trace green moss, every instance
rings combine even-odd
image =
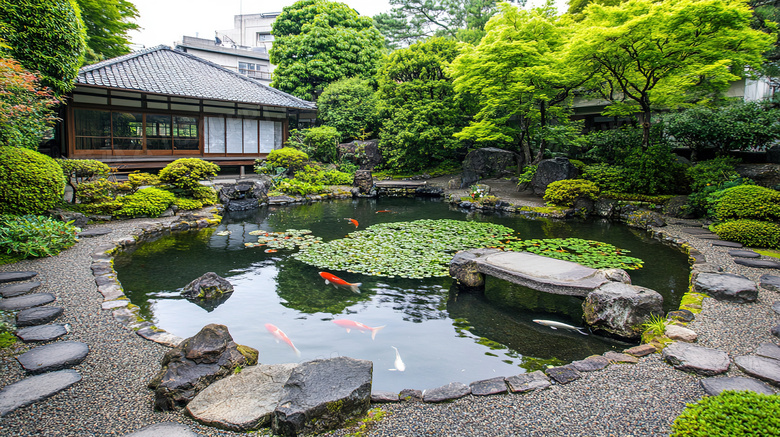
[[[259,352],[255,349],[248,346],[241,345],[237,345],[237,349],[240,354],[245,357],[248,366],[256,365],[258,362]]]
[[[348,437],[362,437],[376,425],[381,420],[388,414],[380,408],[375,408],[368,411],[364,417],[357,419],[352,419],[347,422],[346,426],[354,431],[346,435]]]
[[[776,258],[780,258],[780,251],[776,250],[760,249],[754,249],[755,252],[760,254],[764,256],[772,257]]]
[[[703,294],[694,292],[687,292],[682,298],[680,304],[680,309],[687,309],[694,313],[701,313],[701,306],[704,299],[707,296]]]
[[[343,407],[343,402],[342,400],[338,400],[327,404],[327,408],[329,412],[334,413],[340,411]]]

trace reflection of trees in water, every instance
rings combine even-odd
[[[277,260],[279,271],[277,278],[277,292],[282,301],[283,306],[308,314],[320,312],[335,314],[341,314],[346,308],[362,301],[367,301],[371,299],[369,288],[361,288],[361,294],[356,294],[347,289],[335,288],[331,285],[325,285],[316,268],[293,259]]]
[[[553,294],[538,291],[503,280],[492,277],[487,277],[484,294],[486,299],[495,305],[505,308],[525,312],[555,314],[570,320],[575,324],[581,323],[582,315],[582,299],[577,297]]]
[[[542,231],[544,234],[545,238],[567,238],[572,236],[574,232],[571,226],[567,221],[551,219],[542,219]]]
[[[392,305],[393,310],[403,313],[402,320],[418,323],[428,320],[438,320],[447,318],[446,305],[446,292],[447,288],[443,288],[436,280],[431,280],[429,284],[420,285],[419,282],[413,285],[411,280],[398,282],[393,286],[381,283],[376,284],[375,288],[378,293],[377,300],[380,306]]]

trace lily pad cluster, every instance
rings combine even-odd
[[[620,268],[628,270],[640,269],[643,265],[643,260],[625,255],[631,251],[618,248],[610,244],[597,241],[574,238],[566,238],[564,239],[545,239],[511,240],[502,245],[504,250],[525,251],[557,259],[575,262],[595,269],[610,268]]]
[[[345,271],[373,276],[396,277],[420,279],[430,277],[444,277],[448,275],[450,262],[454,253],[460,250],[503,245],[506,240],[512,241],[514,230],[497,224],[443,219],[437,220],[424,220],[377,224],[360,231],[352,232],[345,238],[311,246],[293,255],[293,257],[305,263],[324,269]]]
[[[312,231],[305,229],[288,229],[283,232],[271,232],[259,230],[250,232],[249,235],[258,235],[258,242],[254,243],[244,243],[244,246],[249,248],[265,246],[269,249],[285,249],[290,250],[307,248],[311,246],[322,242],[322,238],[311,235]]]

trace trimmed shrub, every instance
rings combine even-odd
[[[200,186],[192,191],[192,198],[197,201],[199,201],[204,205],[212,205],[218,202],[218,196],[214,188],[205,186]]]
[[[550,183],[547,188],[544,195],[544,200],[551,204],[561,206],[573,206],[575,200],[581,197],[596,201],[598,197],[599,189],[597,185],[590,181],[582,179],[568,179]]]
[[[65,187],[65,178],[61,167],[52,158],[28,149],[13,147],[0,147],[0,214],[37,214],[52,208],[62,201]]]
[[[160,178],[156,175],[149,173],[141,172],[137,171],[129,174],[128,176],[128,180],[133,189],[135,189],[141,186],[155,186],[161,184]]]
[[[265,161],[269,167],[281,167],[293,172],[303,169],[305,165],[309,160],[309,156],[305,153],[292,147],[282,147],[284,148],[274,150],[269,153]]]
[[[724,190],[716,204],[715,211],[717,218],[721,220],[725,220],[734,218],[742,219],[776,220],[780,219],[780,192],[775,190],[754,185],[742,185]]]
[[[298,195],[303,195],[314,194],[322,192],[324,188],[322,185],[307,182],[296,179],[284,179],[275,184],[275,189],[287,194]]]
[[[622,193],[628,192],[628,182],[625,170],[621,167],[602,163],[603,164],[597,164],[585,166],[583,172],[583,179],[589,180],[595,183],[601,191],[608,191]]]
[[[18,216],[14,215],[0,215],[0,251],[13,255],[20,255],[25,258],[30,257],[44,257],[57,255],[63,250],[74,245],[76,241],[77,228],[70,224],[46,217],[33,215]]]
[[[116,212],[116,215],[133,217],[140,216],[156,217],[163,213],[175,200],[174,194],[168,191],[152,187],[148,187],[140,190],[121,199],[122,204],[122,208]]]
[[[78,185],[75,192],[75,198],[80,202],[78,203],[89,204],[108,202],[114,200],[119,190],[118,184],[105,179],[99,179],[97,180],[84,182]]]
[[[691,182],[690,187],[693,192],[697,192],[702,190],[709,186],[718,186],[728,181],[738,173],[735,170],[735,165],[739,163],[739,159],[728,157],[719,157],[711,160],[700,162],[686,170],[686,174],[689,178]]]
[[[354,173],[352,174],[336,170],[327,170],[322,175],[322,183],[325,185],[352,185],[354,181]]]
[[[671,437],[732,437],[775,436],[780,435],[780,397],[756,393],[752,391],[725,391],[717,396],[706,396],[697,403],[688,404],[683,412],[672,424]]]
[[[780,248],[780,225],[774,223],[762,221],[745,219],[740,219],[713,225],[714,232],[722,239],[741,243],[746,246],[754,247],[775,248]]]
[[[217,165],[198,158],[183,158],[174,161],[168,165],[159,172],[159,179],[163,182],[171,184],[175,187],[187,190],[194,191],[200,187],[200,181],[205,180],[209,180],[217,175],[217,173],[221,168]]]
[[[310,158],[324,162],[333,163],[337,162],[337,147],[340,137],[340,133],[336,128],[328,126],[323,126],[300,130],[291,130],[289,139],[284,145],[298,149],[306,154]]]
[[[201,201],[192,199],[182,198],[176,197],[173,204],[180,209],[185,210],[194,210],[199,209],[203,207],[203,203]]]
[[[68,184],[77,194],[79,185],[83,183],[97,180],[102,178],[106,178],[110,173],[110,168],[105,164],[97,160],[83,159],[58,159],[56,161],[61,168]],[[74,195],[72,200],[75,204],[78,195]]]

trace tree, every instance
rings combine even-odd
[[[475,93],[480,109],[469,126],[456,134],[456,138],[467,139],[484,144],[503,143],[522,152],[526,163],[532,162],[532,148],[537,150],[536,161],[541,159],[550,139],[561,133],[569,132],[566,107],[561,104],[567,101],[570,92],[588,79],[579,75],[572,67],[564,62],[563,52],[569,37],[566,27],[557,22],[551,3],[541,8],[525,10],[503,2],[499,7],[499,13],[487,23],[485,36],[477,46],[464,46],[462,54],[452,62],[455,90],[462,94]]]
[[[771,45],[774,40],[772,36],[750,28],[751,12],[744,0],[668,0],[656,3],[650,0],[632,0],[614,7],[591,4],[585,10],[585,16],[571,43],[568,63],[582,67],[584,72],[595,75],[594,87],[598,95],[610,102],[605,115],[635,115],[643,129],[643,150],[649,146],[651,112],[656,109],[678,107],[685,104],[705,102],[724,92],[732,82],[750,73],[749,69],[758,69],[763,61],[762,55]]]
[[[457,42],[439,37],[435,37],[392,52],[384,61],[379,74],[379,92],[378,96],[380,117],[383,123],[380,133],[380,147],[387,166],[397,170],[422,170],[449,160],[459,160],[465,153],[465,146],[452,135],[466,125],[472,109],[457,98],[447,66],[458,55]]]
[[[0,37],[10,46],[2,52],[15,59],[26,69],[40,74],[42,84],[52,89],[58,96],[72,89],[74,80],[82,63],[85,49],[85,33],[78,6],[74,0],[0,0]]]
[[[301,0],[289,7],[285,7],[273,24],[272,33],[275,39],[270,55],[270,62],[276,65],[272,86],[301,98],[313,101],[326,85],[343,78],[352,77],[372,78],[375,74],[383,45],[383,37],[374,26],[371,18],[359,16],[355,11],[342,3],[319,0]]]
[[[374,92],[367,80],[356,78],[348,78],[332,83],[327,86],[317,100],[318,118],[327,126],[331,126],[337,129],[340,134],[341,141],[347,141],[358,138],[376,131],[378,121],[377,102]]]
[[[130,31],[139,29],[139,25],[131,21],[140,15],[134,4],[126,0],[76,0],[81,10],[81,15],[86,31],[87,56],[86,63],[92,63],[130,53],[130,41],[127,34]]]

